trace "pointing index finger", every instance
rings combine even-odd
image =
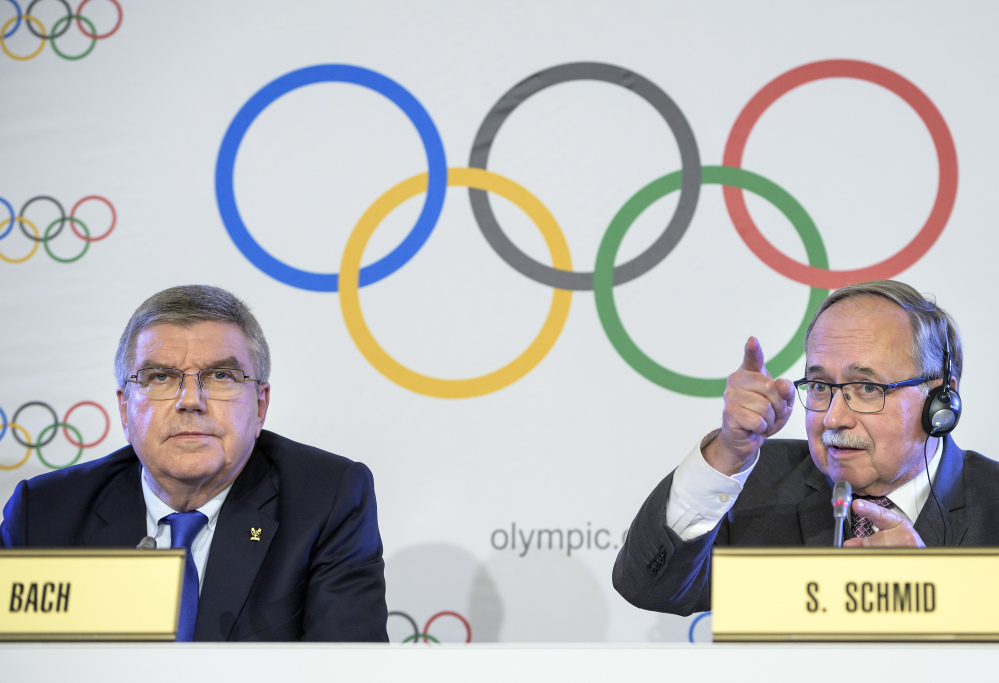
[[[744,356],[742,366],[743,369],[753,372],[758,372],[769,375],[766,370],[764,357],[760,343],[756,338],[751,336],[747,341],[744,350]]]
[[[895,511],[882,507],[874,503],[860,499],[853,500],[853,509],[854,513],[866,518],[872,522],[881,532],[895,527],[903,523],[904,518]]]

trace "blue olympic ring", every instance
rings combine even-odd
[[[12,229],[14,225],[16,217],[11,204],[4,198],[0,197],[0,201],[8,210],[10,217],[10,221],[7,227],[0,236],[0,240],[6,237]],[[2,438],[2,433],[0,433],[0,438]]]
[[[3,39],[9,38],[17,31],[20,25],[22,18],[22,13],[21,9],[18,4],[15,0],[8,0],[14,7],[17,13],[17,17],[16,21],[14,25],[7,34],[3,35]]]
[[[706,617],[709,617],[712,613],[711,611],[707,611],[697,616],[691,623],[688,634],[688,640],[691,644],[695,643],[694,636],[694,632],[695,628],[700,621]]]
[[[3,426],[0,430],[0,440],[2,440],[7,430],[8,426],[8,421],[5,413],[1,407],[0,409],[0,417],[3,421]]]
[[[217,202],[223,223],[238,249],[258,268],[278,281],[300,289],[323,292],[338,292],[338,274],[310,272],[293,267],[273,257],[259,245],[249,232],[240,216],[234,195],[233,182],[235,159],[244,136],[256,117],[268,106],[282,96],[300,87],[322,82],[347,82],[374,90],[396,104],[407,116],[417,129],[426,152],[429,173],[428,188],[422,210],[413,228],[403,241],[388,256],[360,269],[359,286],[365,286],[385,278],[407,263],[424,244],[433,230],[442,208],[447,185],[447,166],[442,142],[432,119],[416,98],[396,82],[381,74],[361,67],[342,64],[326,64],[307,67],[288,73],[267,84],[251,97],[236,115],[225,134],[219,152],[215,176]]]

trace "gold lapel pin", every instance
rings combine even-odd
[[[255,528],[251,527],[250,532],[250,541],[261,541],[262,528]]]

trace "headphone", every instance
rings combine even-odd
[[[951,388],[952,374],[951,352],[949,342],[949,329],[945,326],[945,351],[943,359],[944,381],[942,385],[933,388],[929,393],[925,402],[922,417],[922,425],[925,432],[931,436],[938,436],[950,433],[956,426],[960,418],[962,407],[961,399],[957,391]]]

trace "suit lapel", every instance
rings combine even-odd
[[[270,510],[263,507],[276,496],[278,492],[271,476],[271,465],[268,459],[255,450],[234,484],[221,509],[212,542],[201,594],[194,637],[196,641],[223,641],[227,639],[245,603],[279,524]]]
[[[804,546],[826,546],[831,547],[833,542],[833,520],[831,504],[831,487],[827,477],[808,460],[808,472],[805,476],[804,483],[811,492],[798,503],[797,510]]]
[[[92,547],[118,547],[122,546],[135,547],[143,537],[147,535],[145,502],[143,498],[140,479],[140,467],[137,459],[107,484],[95,508],[91,519],[87,527],[83,544]]]
[[[949,436],[945,435],[940,464],[933,482],[933,488],[946,514],[946,535],[947,545],[959,545],[967,531],[967,525],[963,511],[965,504],[965,491],[963,474],[964,454]],[[913,527],[927,546],[942,546],[944,542],[944,526],[939,510],[931,495],[922,508]]]

